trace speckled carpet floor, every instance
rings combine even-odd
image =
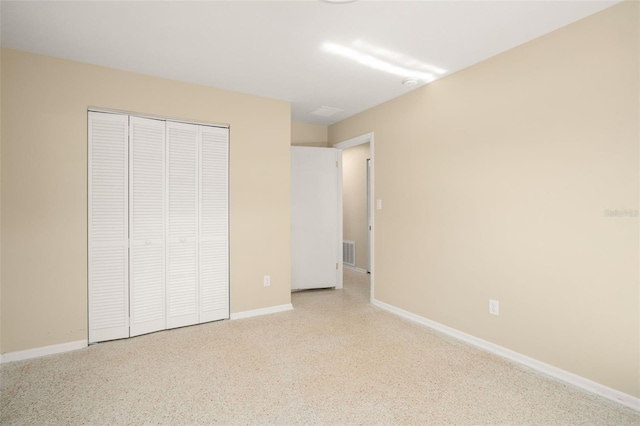
[[[345,290],[321,290],[293,293],[294,311],[247,319],[212,323],[95,345],[83,350],[0,366],[0,423],[29,425],[48,424],[286,424],[478,424],[549,425],[553,424],[640,425],[640,413],[579,390],[395,316],[370,305],[368,275],[345,270]]]

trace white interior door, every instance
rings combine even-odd
[[[129,189],[130,205],[130,285],[130,335],[134,336],[164,329],[166,328],[165,283],[165,121],[135,117],[130,117]]]
[[[291,147],[291,244],[292,252],[291,256],[292,268],[291,281],[293,290],[334,287],[338,286],[339,245],[339,201],[341,193],[338,177],[338,150],[333,148],[299,147]]]

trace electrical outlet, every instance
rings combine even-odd
[[[266,287],[270,286],[270,277],[269,275],[265,275],[263,279],[264,286]]]
[[[489,312],[490,314],[498,316],[499,314],[499,301],[490,299],[489,302]]]

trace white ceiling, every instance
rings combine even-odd
[[[365,60],[379,68],[381,63],[413,70],[430,65],[445,70],[447,75],[617,3],[613,1],[361,1],[339,5],[312,0],[300,1],[136,1],[32,2],[3,0],[1,4],[1,44],[6,47],[268,97],[292,101],[292,120],[328,125],[424,85],[402,86],[404,77],[369,67],[323,48],[326,42],[361,51],[370,57]],[[330,117],[318,117],[308,113],[322,106],[344,110]]]

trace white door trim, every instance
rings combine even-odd
[[[333,145],[333,148],[339,149],[339,158],[342,159],[342,150],[368,143],[370,144],[369,154],[371,169],[369,184],[369,192],[371,195],[369,202],[369,207],[371,210],[371,223],[370,254],[370,300],[374,301],[375,277],[374,271],[375,269],[375,252],[374,248],[375,224],[374,193],[374,172],[375,168],[374,153],[374,133],[370,132]],[[340,246],[340,258],[342,258],[342,242],[343,238],[342,219],[342,215],[340,215],[339,226],[339,237],[338,241]],[[342,163],[340,163],[339,183],[341,188],[342,182]],[[340,277],[342,277],[343,267],[340,261],[339,266]]]
[[[342,150],[338,148],[337,153],[338,168],[337,191],[338,198],[337,203],[338,208],[337,211],[338,216],[336,241],[337,245],[336,274],[336,289],[343,289],[343,208],[343,171]]]
[[[367,208],[367,264],[365,272],[370,273],[371,269],[371,254],[372,232],[373,227],[371,219],[373,213],[371,199],[373,198],[373,194],[371,192],[371,187],[370,182],[372,174],[371,171],[371,159],[366,159],[366,178],[367,192],[366,196]]]

